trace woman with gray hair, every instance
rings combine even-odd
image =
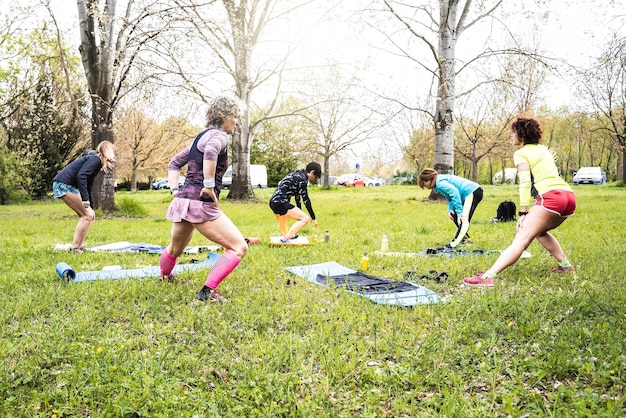
[[[223,175],[228,166],[228,135],[232,135],[236,130],[240,110],[237,102],[230,98],[221,96],[214,99],[207,110],[207,128],[198,134],[193,143],[171,159],[168,168],[168,180],[170,185],[177,185],[181,168],[187,165],[187,175],[184,184],[180,190],[175,187],[170,190],[174,198],[167,211],[166,218],[172,221],[171,239],[169,244],[160,256],[161,278],[170,279],[178,257],[189,243],[195,230],[199,231],[203,236],[223,247],[226,251],[211,268],[203,288],[195,293],[200,301],[226,302],[217,290],[218,285],[235,269],[247,252],[247,243],[239,230],[233,223],[219,208],[219,198]]]

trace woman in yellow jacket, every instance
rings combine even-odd
[[[513,121],[511,127],[511,142],[520,147],[514,154],[514,160],[520,181],[519,186],[520,210],[516,228],[516,234],[511,244],[488,270],[463,280],[464,284],[470,286],[493,286],[496,275],[517,261],[521,255],[535,239],[556,258],[558,265],[549,273],[561,273],[574,272],[574,268],[566,257],[558,241],[549,231],[559,226],[570,216],[574,214],[576,206],[576,200],[572,189],[559,175],[552,153],[548,148],[540,144],[542,130],[537,119],[519,116]]]

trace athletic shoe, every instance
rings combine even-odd
[[[574,267],[570,265],[571,266],[565,267],[563,267],[559,265],[555,268],[551,269],[548,273],[574,273],[575,271]]]
[[[282,238],[280,240],[281,243],[289,243],[290,241],[298,238],[298,234],[295,234],[293,237],[289,238],[286,236],[285,236]]]
[[[198,300],[203,301],[216,302],[223,303],[227,301],[226,299],[219,294],[216,290],[211,290],[213,289],[205,288],[207,289],[200,290],[196,292],[197,298]]]
[[[472,277],[463,279],[463,283],[464,285],[484,287],[494,287],[494,279],[490,277],[488,278],[483,277],[484,272],[481,272],[476,275]]]
[[[68,251],[69,253],[82,254],[83,252],[84,246],[83,248],[79,248],[71,247],[73,248],[69,248]]]

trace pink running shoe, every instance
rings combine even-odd
[[[463,279],[463,284],[466,285],[471,286],[488,287],[493,287],[494,285],[494,279],[492,278],[484,278],[483,276],[484,272],[481,272],[476,275],[472,277]]]
[[[557,273],[574,273],[575,271],[574,267],[570,265],[571,266],[565,267],[563,267],[559,265],[555,268],[551,269],[548,273],[552,273],[550,274]]]

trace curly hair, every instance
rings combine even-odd
[[[511,130],[517,133],[519,139],[523,140],[524,144],[538,144],[542,137],[542,130],[538,120],[534,118],[518,116],[511,124]]]
[[[207,126],[221,126],[226,118],[239,113],[240,107],[237,101],[229,97],[223,96],[218,96],[211,102],[207,110],[206,116],[207,120]]]

